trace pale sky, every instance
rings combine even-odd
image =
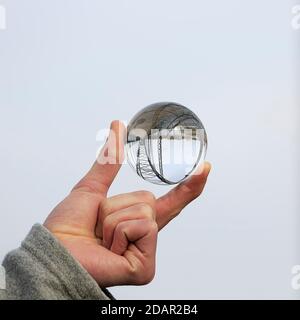
[[[207,157],[213,167],[204,195],[189,207],[160,234],[158,245],[157,272],[155,280],[147,287],[124,287],[111,289],[117,298],[168,299],[299,298],[300,293],[291,288],[291,267],[300,263],[299,208],[299,44],[300,31],[291,28],[292,6],[298,1],[266,0],[239,1],[159,0],[146,1],[46,0],[0,0],[0,4],[6,7],[7,30],[0,30],[0,131],[1,143],[0,172],[0,260],[10,250],[18,246],[35,222],[42,223],[52,209],[82,176],[93,162],[99,144],[96,140],[96,134],[114,119],[129,121],[134,114],[145,106],[158,101],[174,101],[192,108],[202,121],[207,131],[209,143]],[[167,191],[168,187],[151,185],[143,181],[126,165],[112,187],[111,194],[144,189],[154,192],[157,196]]]

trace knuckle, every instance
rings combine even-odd
[[[138,280],[138,284],[143,285],[149,284],[154,278],[155,276],[155,268],[154,266],[150,268],[147,268],[143,273],[139,275]]]
[[[151,283],[153,280],[155,276],[155,267],[153,268],[147,273],[145,278],[144,279],[144,283],[145,285]]]
[[[144,225],[146,226],[148,234],[149,233],[157,233],[158,231],[158,226],[156,221],[152,219],[151,220],[149,219],[150,220],[145,220]]]
[[[116,225],[115,230],[116,234],[117,234],[124,231],[127,225],[128,221],[122,221],[120,222]]]
[[[146,285],[150,283],[151,283],[155,276],[155,265],[148,267],[141,267],[131,268],[130,273],[131,273],[132,283],[136,285]]]
[[[153,211],[154,211],[152,207],[147,203],[139,203],[137,206],[139,213],[151,219],[152,219],[153,215]]]
[[[108,200],[107,199],[103,199],[103,202],[102,200],[99,206],[100,212],[104,214],[108,213],[110,209],[109,206]]]
[[[107,241],[111,234],[113,234],[114,230],[114,225],[109,217],[106,217],[102,225],[102,238]]]
[[[142,190],[143,191],[139,191],[138,190],[137,195],[141,198],[146,202],[152,203],[157,200],[156,199],[153,193],[152,193],[148,191]]]
[[[149,227],[150,230],[157,234],[158,232],[158,223],[157,225],[156,221],[151,221]]]
[[[103,222],[103,230],[107,231],[110,230],[113,225],[113,221],[111,216],[107,216],[107,218],[106,216]]]

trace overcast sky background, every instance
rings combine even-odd
[[[0,5],[5,5],[7,16],[7,30],[0,30],[0,135],[1,139],[0,168],[0,261],[9,250],[16,248],[34,223],[43,221],[51,210],[83,175],[92,163],[99,144],[96,140],[97,131],[104,128],[114,119],[128,120],[143,107],[156,101],[175,101],[190,107],[200,118],[206,127],[209,141],[207,159],[214,165],[205,192],[201,198],[190,206],[160,234],[157,261],[157,273],[154,281],[146,287],[124,287],[111,289],[116,298],[166,299],[299,298],[300,293],[291,288],[291,266],[300,264],[299,181],[299,53],[300,30],[291,28],[292,6],[298,1],[266,0],[166,1],[114,0],[107,1],[85,0],[0,0]],[[158,196],[170,188],[144,183],[126,164],[111,189],[112,194],[144,189],[152,191]]]

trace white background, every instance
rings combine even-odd
[[[50,211],[82,176],[93,162],[99,143],[95,139],[97,131],[108,126],[112,119],[129,120],[140,108],[157,101],[174,101],[184,104],[196,112],[207,128],[209,143],[207,159],[214,165],[205,192],[202,197],[188,208],[160,234],[156,279],[147,287],[124,287],[111,289],[117,298],[197,299],[220,298],[298,298],[300,293],[291,289],[291,267],[300,263],[299,228],[299,91],[299,51],[297,45],[300,33],[291,27],[291,8],[295,1],[269,0],[166,1],[114,0],[107,1],[85,0],[0,0],[7,13],[7,29],[0,32],[0,260],[10,250],[18,246],[33,224],[44,220]],[[167,191],[167,187],[152,186],[140,179],[125,165],[112,189],[111,194],[146,189],[159,195]]]

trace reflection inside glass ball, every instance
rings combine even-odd
[[[130,122],[127,129],[127,143],[126,145],[128,162],[140,177],[152,183],[159,184],[176,184],[182,181],[192,174],[199,164],[203,162],[205,157],[207,145],[207,136],[203,125],[198,117],[189,109],[177,103],[165,102],[153,104],[141,110]]]

